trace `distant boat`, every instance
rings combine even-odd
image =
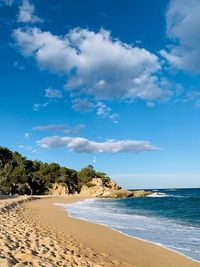
[[[96,158],[94,157],[93,159],[93,163],[96,163]]]

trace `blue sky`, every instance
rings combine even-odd
[[[200,112],[200,4],[198,0],[175,0],[165,1],[161,0],[93,1],[89,0],[57,1],[0,0],[0,118],[1,128],[0,135],[1,145],[20,152],[32,159],[37,159],[47,162],[57,162],[68,167],[79,169],[89,164],[93,164],[97,170],[106,172],[123,186],[131,188],[196,187],[200,187],[200,126],[199,122]],[[95,156],[97,162],[92,162]]]

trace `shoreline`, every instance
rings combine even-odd
[[[151,241],[137,237],[138,236],[133,236],[125,233],[117,229],[110,227],[109,225],[97,222],[85,219],[86,218],[76,217],[71,216],[70,212],[66,209],[65,210],[69,217],[80,220],[91,223],[104,226],[107,227],[107,228],[117,232],[128,237],[130,237],[147,243],[158,246],[162,248],[176,253],[192,261],[200,264],[200,259],[199,261],[188,256],[176,250],[163,245],[162,244]],[[83,202],[89,199],[94,199],[95,201],[95,198],[86,198],[88,199],[77,201],[78,202]],[[52,203],[56,206],[59,206],[59,203]],[[60,205],[61,207],[65,205]]]
[[[57,206],[52,203],[70,204],[87,199],[79,196],[62,196],[54,197],[39,198],[34,201],[29,201],[22,204],[5,214],[4,226],[6,227],[10,224],[11,228],[8,230],[16,232],[14,240],[17,239],[21,246],[11,243],[10,244],[4,243],[5,249],[13,245],[14,254],[19,257],[18,262],[23,263],[27,256],[33,266],[79,266],[98,267],[103,266],[107,267],[111,266],[136,267],[195,267],[200,266],[199,262],[194,261],[166,248],[161,247],[156,244],[127,235],[116,230],[100,224],[86,221],[86,220],[70,217],[69,213],[61,206]],[[4,264],[0,261],[2,267],[13,266],[17,265]],[[38,245],[34,245],[36,240]],[[34,265],[34,260],[38,263]],[[23,253],[23,258],[20,254]]]
[[[88,247],[92,248],[100,254],[106,251],[108,252],[108,254],[118,261],[124,263],[120,266],[138,266],[159,267],[164,266],[168,267],[172,266],[175,267],[179,267],[188,266],[186,267],[200,266],[200,264],[189,259],[179,254],[178,253],[148,242],[140,240],[131,236],[127,236],[117,231],[100,224],[94,223],[71,217],[62,206],[55,206],[51,204],[53,203],[70,204],[79,201],[85,200],[87,198],[73,197],[73,196],[66,199],[61,197],[53,198],[49,201],[48,206],[52,212],[54,211],[58,217],[61,216],[60,219],[66,220],[63,224],[58,222],[58,220],[54,218],[48,213],[48,219],[51,220],[53,219],[53,222],[59,224],[59,228],[63,230],[66,234],[70,234],[79,242],[84,243]],[[70,226],[69,230],[65,229]],[[50,208],[49,203],[52,206]]]

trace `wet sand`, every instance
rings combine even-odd
[[[0,211],[1,220],[0,225],[1,229],[0,234],[0,267],[15,266],[20,267],[28,265],[33,266],[97,266],[152,267],[199,267],[200,263],[194,262],[181,255],[158,246],[135,238],[129,237],[107,227],[100,225],[69,217],[64,209],[61,207],[53,205],[53,203],[73,203],[84,199],[77,196],[72,196],[68,197],[54,197],[38,199],[30,202],[26,202],[11,209],[5,209]],[[3,200],[0,200],[0,208],[1,208]],[[17,200],[6,200],[6,202],[11,201]]]

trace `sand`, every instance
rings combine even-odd
[[[0,267],[15,266],[19,267],[26,266],[42,266],[46,267],[51,266],[97,266],[152,267],[193,267],[200,266],[200,263],[192,261],[181,255],[150,243],[126,236],[118,232],[104,226],[69,217],[64,209],[52,204],[57,202],[64,203],[71,203],[77,201],[83,200],[83,198],[73,196],[69,197],[52,197],[39,199],[27,202],[26,198],[14,199],[0,200]],[[24,202],[19,205],[14,204],[19,201]]]

